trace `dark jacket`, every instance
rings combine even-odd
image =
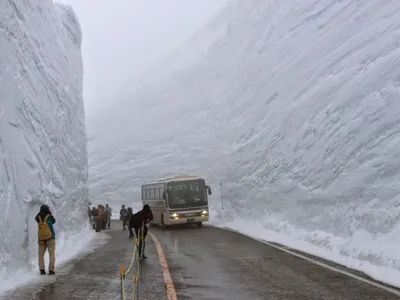
[[[150,209],[148,212],[142,210],[138,212],[134,214],[133,214],[129,221],[129,226],[133,228],[138,229],[144,225],[148,223],[153,220],[153,215]]]
[[[130,207],[128,207],[127,212],[127,219],[129,222],[133,214],[132,208]]]
[[[126,208],[122,208],[120,211],[120,220],[124,222],[127,222],[128,220],[127,218],[128,212]]]
[[[98,205],[97,211],[97,215],[98,219],[99,219],[103,220],[105,216],[104,217],[105,209],[103,205]]]
[[[48,214],[49,216],[48,220],[47,218],[47,223],[49,226],[52,236],[51,240],[52,239],[55,239],[55,234],[54,225],[56,221],[49,208],[47,205],[42,205],[38,214],[36,215],[35,219],[38,224],[39,222],[39,215],[43,221]]]
[[[97,210],[94,206],[91,211],[91,216],[96,217],[97,215]]]
[[[109,212],[106,208],[104,211],[104,219],[107,220],[108,220],[109,216]]]

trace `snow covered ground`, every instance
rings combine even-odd
[[[55,227],[57,242],[56,253],[58,266],[82,250],[87,250],[92,234],[88,227],[87,210],[87,149],[85,129],[85,118],[82,94],[82,86],[81,33],[79,24],[72,9],[49,0],[38,0],[34,1],[1,1],[0,6],[0,194],[0,293],[35,276],[38,272],[37,259],[37,227],[34,218],[41,204],[45,203],[49,205],[56,219]]]
[[[231,0],[219,15],[200,35],[207,46],[197,58],[191,58],[190,67],[179,66],[171,75],[166,67],[182,64],[179,56],[159,68],[160,72],[151,74],[150,82],[124,99],[116,100],[113,108],[89,121],[90,186],[97,198],[106,195],[107,201],[140,201],[139,189],[141,183],[173,173],[194,173],[205,176],[214,189],[213,204],[215,225],[228,226],[334,260],[366,272],[381,280],[400,286],[400,185],[400,68],[400,3],[396,1],[331,1]],[[225,210],[220,213],[218,189],[221,180],[224,188]],[[195,51],[196,43],[188,45],[181,51]]]

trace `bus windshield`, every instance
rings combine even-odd
[[[184,208],[204,206],[208,205],[205,184],[204,180],[193,180],[189,181],[172,182],[168,183],[168,203],[170,208]]]

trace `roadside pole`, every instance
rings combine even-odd
[[[224,210],[224,206],[223,193],[223,185],[221,180],[220,185],[220,193],[221,205],[221,209]]]

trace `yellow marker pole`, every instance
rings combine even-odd
[[[120,277],[121,279],[125,279],[125,267],[124,266],[120,266]]]
[[[135,300],[135,293],[136,287],[135,289],[136,281],[136,275],[133,275],[132,278],[132,300]]]
[[[138,256],[138,263],[136,277],[136,282],[137,282],[139,278],[140,280],[140,266],[141,254],[139,251]],[[136,283],[136,294],[137,298],[139,298],[138,296],[139,292],[138,283]],[[140,244],[141,242],[141,235],[140,234],[138,239]],[[140,246],[141,250],[142,250],[143,245]]]
[[[125,291],[124,286],[125,272],[125,268],[124,266],[120,266],[120,272],[121,288],[121,300],[125,300]]]

